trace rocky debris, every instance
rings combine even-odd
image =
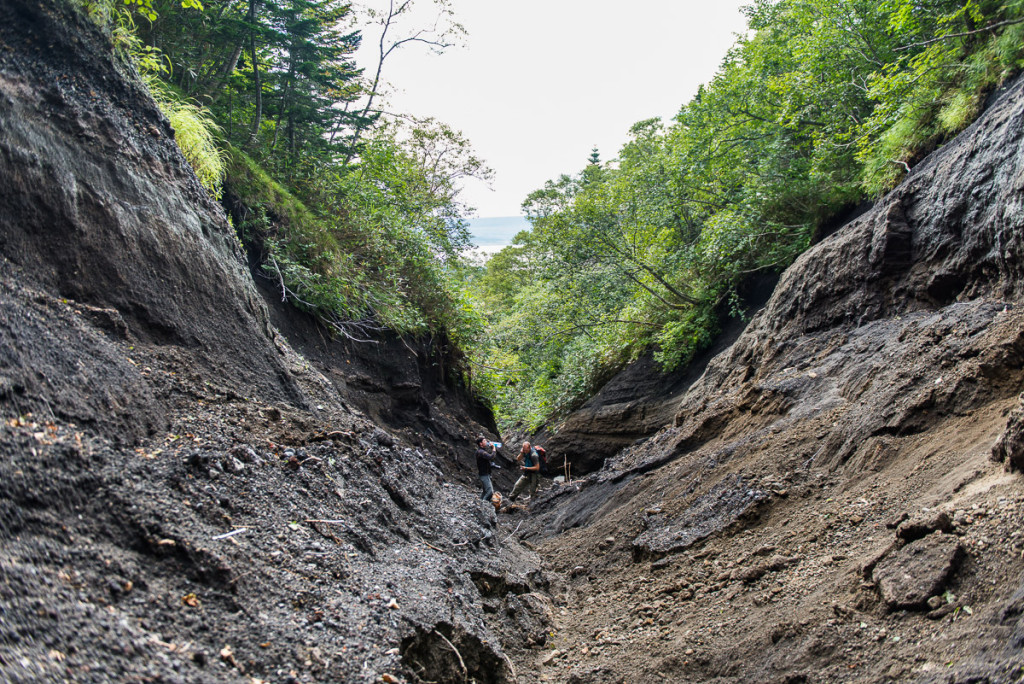
[[[995,461],[1005,463],[1007,469],[1024,472],[1024,395],[1021,395],[1019,405],[1010,413],[1005,430],[1000,436],[992,448],[992,457]]]
[[[514,681],[514,674],[507,659],[498,655],[477,638],[456,626],[442,622],[428,627],[417,627],[414,633],[403,640],[400,649],[403,664],[414,674],[418,681],[453,682],[464,682],[473,681],[482,684],[506,684]]]
[[[24,414],[36,409],[47,415],[58,412],[80,425],[101,429],[121,440],[130,442],[165,428],[168,419],[166,407],[160,404],[145,365],[140,365],[133,351],[95,327],[65,300],[23,285],[24,273],[3,259],[0,263],[0,308],[5,313],[0,319],[0,400],[16,406],[18,413]]]
[[[1003,644],[996,645],[988,652],[973,654],[952,673],[931,672],[919,681],[929,684],[973,684],[977,682],[1018,681],[1024,676],[1024,660],[1020,657],[1024,649],[1024,585],[1021,585],[997,610],[992,621],[1000,630],[1009,635]]]
[[[761,578],[768,573],[780,571],[798,562],[800,558],[796,556],[790,557],[777,554],[765,562],[755,564],[747,567],[737,568],[729,573],[729,579],[747,582],[752,582]]]
[[[224,434],[222,420],[237,424],[264,411],[260,404],[194,405],[187,401],[168,434],[134,448],[123,448],[60,421],[37,421],[31,416],[7,420],[0,428],[0,509],[5,617],[0,640],[13,646],[0,663],[0,678],[84,677],[92,667],[127,677],[168,678],[175,671],[187,680],[234,681],[231,673],[213,667],[218,660],[237,673],[270,681],[294,671],[298,681],[372,681],[380,672],[411,673],[429,666],[400,647],[417,630],[436,628],[457,646],[470,673],[486,670],[497,679],[477,676],[478,681],[508,681],[499,641],[483,620],[483,601],[466,568],[486,566],[495,582],[517,583],[493,538],[494,519],[469,490],[445,483],[436,456],[396,443],[392,447],[374,446],[369,453],[345,440],[296,445],[254,441],[238,442]],[[373,426],[357,420],[345,425],[357,435],[373,436]],[[60,662],[46,658],[46,648],[62,652]],[[294,410],[283,408],[279,422],[289,423]],[[257,622],[237,619],[240,613],[260,616]],[[516,568],[528,573],[530,565],[517,557]],[[295,457],[304,464],[296,470],[285,466]],[[509,639],[519,623],[506,619]]]
[[[936,533],[910,543],[881,560],[874,568],[873,577],[886,604],[894,609],[922,609],[928,606],[929,599],[941,595],[965,552],[958,538],[951,535]]]
[[[903,521],[897,526],[896,533],[897,537],[905,542],[913,542],[937,531],[947,533],[953,532],[953,520],[946,511],[934,511],[929,514],[925,514],[920,517]]]
[[[918,166],[906,184],[800,258],[733,347],[676,390],[631,404],[628,381],[610,387],[597,412],[611,446],[600,473],[540,492],[528,509],[495,516],[452,447],[487,423],[437,384],[449,355],[417,344],[412,359],[397,338],[362,350],[318,345],[318,328],[269,312],[286,336],[268,328],[267,312],[246,281],[232,233],[169,143],[169,127],[138,87],[123,82],[93,30],[52,3],[13,0],[0,7],[0,176],[1,192],[0,449],[0,678],[11,681],[529,681],[606,682],[639,681],[1015,681],[1021,676],[1024,497],[1021,480],[988,460],[1024,385],[1021,179],[1022,87],[1019,82],[967,133]],[[886,527],[924,506],[950,511],[955,540],[937,516],[905,527],[898,547]],[[885,611],[884,601],[914,600],[917,612]]]
[[[525,646],[545,646],[553,619],[552,600],[543,594],[531,592],[509,596],[506,605],[506,617],[516,624],[516,632],[525,637]]]
[[[633,540],[633,553],[635,559],[651,558],[681,551],[702,540],[722,530],[748,514],[760,503],[769,498],[766,493],[750,486],[740,477],[724,480],[712,490],[697,499],[677,517],[671,520],[648,517],[650,528]]]
[[[124,78],[98,28],[63,4],[15,0],[0,5],[0,257],[3,281],[25,288],[6,303],[4,368],[21,390],[21,411],[52,412],[83,424],[92,424],[123,441],[134,441],[163,428],[163,408],[149,389],[144,366],[133,367],[132,346],[150,344],[190,350],[190,372],[242,396],[260,395],[270,401],[310,403],[285,368],[272,340],[268,316],[246,270],[235,235],[224,214],[198,181],[174,142],[170,126],[140,82]],[[46,309],[56,313],[43,332],[33,320]],[[106,379],[103,366],[119,369]],[[115,353],[109,343],[123,344]]]

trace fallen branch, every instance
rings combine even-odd
[[[518,531],[521,526],[523,521],[520,521],[519,523],[513,532],[505,538],[505,539],[502,543],[506,542],[514,536]]]
[[[372,326],[367,321],[343,321],[339,317],[335,316],[328,317],[324,315],[319,319],[336,332],[353,342],[379,344],[379,340],[365,339],[360,338],[349,332],[350,329],[357,331],[363,336],[367,336],[367,329],[378,331],[383,329],[382,327]]]
[[[239,580],[243,578],[256,572],[259,568],[258,567],[250,570],[234,577],[229,583],[229,585],[233,585]]]
[[[451,649],[457,656],[462,672],[462,682],[468,682],[468,670],[460,653],[456,647],[439,631],[435,627],[434,631]]]
[[[333,520],[311,519],[305,519],[304,522],[308,523],[331,524],[343,525],[347,526],[348,525],[347,521],[341,520]]]
[[[512,672],[512,676],[511,681],[515,682],[518,681],[518,678],[516,670],[510,658],[502,651],[501,655]]]

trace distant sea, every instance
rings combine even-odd
[[[474,244],[483,252],[493,253],[510,244],[516,234],[530,228],[529,222],[522,216],[515,216],[511,217],[481,218],[469,219],[469,230]]]

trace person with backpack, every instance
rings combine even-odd
[[[491,471],[496,453],[496,445],[481,435],[476,440],[477,448],[475,453],[479,477],[482,487],[482,499],[486,501],[491,501],[494,493],[491,477]]]
[[[541,458],[537,449],[533,448],[529,442],[525,441],[517,457],[520,468],[522,474],[515,484],[508,498],[512,502],[524,490],[528,490],[528,495],[531,499],[536,493],[540,482]]]

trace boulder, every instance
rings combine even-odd
[[[963,547],[956,536],[940,533],[934,533],[911,543],[882,559],[873,570],[873,579],[877,583],[883,599],[891,609],[925,609],[929,598],[942,593],[947,583],[955,571],[963,554]]]

